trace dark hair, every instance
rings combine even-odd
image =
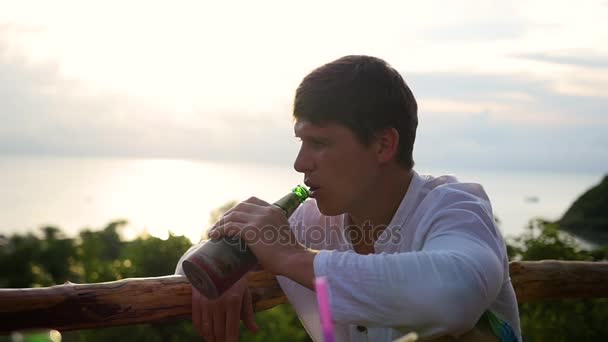
[[[394,127],[399,134],[399,149],[397,159],[400,164],[411,169],[414,164],[412,155],[418,121],[416,100],[400,74],[385,61],[371,56],[353,55],[343,57],[317,68],[305,77],[296,91],[293,114],[295,119],[308,121],[314,124],[338,123],[350,128],[362,143],[368,147],[375,133],[382,129]]]

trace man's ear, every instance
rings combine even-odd
[[[396,160],[399,149],[399,134],[396,129],[391,127],[392,128],[386,128],[376,133],[375,138],[376,155],[379,163],[386,163],[392,160]]]

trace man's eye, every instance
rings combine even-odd
[[[326,145],[324,141],[318,140],[312,140],[311,143],[314,147],[322,147]]]
[[[303,144],[307,145],[313,148],[319,148],[327,146],[327,142],[323,140],[319,139],[306,138],[296,137],[297,141]]]

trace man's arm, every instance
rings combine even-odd
[[[278,274],[286,277],[309,289],[314,291],[314,281],[315,277],[314,268],[314,260],[319,251],[308,249],[303,249],[290,254],[281,259],[285,261],[278,267]]]
[[[422,251],[404,253],[361,255],[352,252],[324,251],[316,252],[308,251],[295,253],[282,264],[280,273],[310,289],[315,276],[326,276],[329,282],[332,310],[335,321],[368,326],[389,326],[409,331],[416,331],[424,337],[463,333],[472,329],[479,318],[498,294],[505,276],[502,263],[496,254],[489,246],[462,227],[462,219],[457,225],[450,220],[443,220],[439,218]],[[483,229],[483,222],[473,213],[463,211],[457,214],[465,217],[470,229]]]
[[[192,307],[192,323],[197,333],[208,341],[237,341],[240,333],[240,321],[242,320],[246,328],[254,333],[260,330],[255,321],[252,297],[249,291],[246,276],[244,276],[229,289],[222,296],[216,300],[210,300],[198,292],[193,286],[191,299]],[[197,250],[204,242],[191,246],[180,259],[176,267],[175,274],[180,275],[185,275],[182,266],[182,261]]]
[[[282,274],[311,289],[314,277],[325,276],[328,280],[332,310],[335,321],[368,326],[382,326],[418,332],[422,337],[431,337],[449,334],[458,335],[470,330],[499,293],[505,276],[505,268],[492,244],[494,232],[491,219],[470,210],[466,202],[463,208],[451,207],[433,215],[431,226],[425,230],[425,240],[423,249],[415,252],[361,255],[355,253],[323,250],[316,253],[294,242],[295,238],[283,213],[275,207],[256,198],[252,198],[239,204],[210,233],[210,237],[239,236],[244,239],[265,269],[276,274]]]

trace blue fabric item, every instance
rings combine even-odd
[[[494,314],[490,311],[485,311],[480,320],[486,320],[495,336],[499,339],[500,342],[518,342],[516,335],[510,325],[499,318]]]

